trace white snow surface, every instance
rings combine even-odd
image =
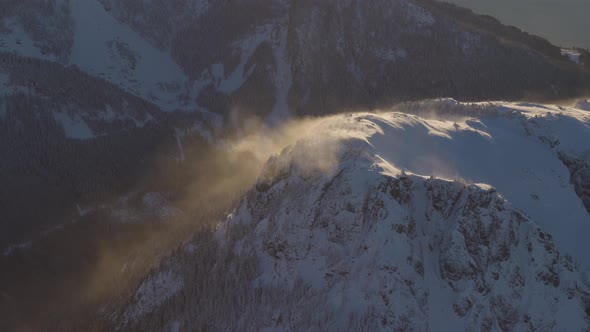
[[[406,328],[424,331],[494,330],[588,330],[589,322],[585,311],[590,300],[590,256],[590,217],[569,181],[569,171],[558,158],[558,151],[580,156],[590,151],[590,115],[587,111],[559,106],[504,102],[464,104],[449,99],[401,106],[394,111],[340,115],[320,120],[296,143],[270,159],[261,174],[255,187],[217,232],[217,237],[237,255],[256,255],[261,273],[252,283],[252,287],[289,289],[297,296],[302,283],[310,287],[305,296],[292,305],[272,309],[277,316],[292,317],[281,325],[268,327],[288,330],[315,327],[338,330],[355,329],[351,323],[367,319],[363,328],[391,330]],[[237,240],[228,234],[235,225],[247,225],[251,230]]]

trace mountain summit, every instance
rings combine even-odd
[[[406,105],[393,112],[346,114],[317,121],[301,139],[268,161],[254,187],[209,240],[194,240],[146,279],[118,320],[121,327],[147,329],[175,326],[190,330],[214,326],[223,330],[275,329],[284,330],[474,330],[493,331],[562,329],[576,331],[587,329],[590,317],[589,245],[586,238],[590,231],[590,217],[569,178],[570,171],[563,159],[564,154],[586,163],[589,115],[587,111],[534,104],[463,104],[448,100]]]

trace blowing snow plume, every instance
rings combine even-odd
[[[99,328],[117,308],[123,305],[148,272],[159,265],[162,258],[176,250],[196,233],[208,233],[229,214],[244,192],[252,187],[269,157],[308,133],[318,129],[319,119],[294,120],[272,128],[257,119],[249,119],[244,126],[225,134],[214,145],[189,135],[178,135],[167,142],[143,169],[138,169],[141,180],[131,186],[132,190],[126,194],[105,199],[99,204],[81,206],[74,222],[67,222],[32,243],[29,250],[17,250],[9,256],[0,256],[1,269],[8,272],[0,275],[0,314],[7,319],[0,321],[0,330],[38,330],[51,325],[64,330],[74,330],[88,327]],[[325,150],[320,154],[303,156],[301,162],[326,167],[329,154]],[[184,161],[178,158],[177,138],[183,146]],[[48,262],[40,267],[40,261]]]
[[[256,179],[269,157],[280,152],[281,150],[313,132],[321,120],[315,119],[292,120],[275,127],[270,127],[258,119],[249,119],[245,127],[237,130],[215,145],[204,155],[195,155],[193,161],[187,161],[188,165],[184,167],[192,173],[185,182],[183,205],[188,208],[193,207],[201,201],[206,201],[207,205],[214,206],[220,203],[225,206],[224,200],[230,197],[236,198],[255,183]],[[317,153],[306,160],[321,160],[330,153]]]

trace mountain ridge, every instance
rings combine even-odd
[[[585,330],[590,322],[590,287],[587,250],[569,243],[582,244],[590,226],[590,217],[579,198],[573,205],[553,204],[564,216],[569,209],[579,210],[581,218],[571,220],[580,236],[576,239],[565,229],[573,225],[546,214],[547,210],[535,214],[536,201],[550,192],[565,190],[573,195],[575,186],[567,182],[553,185],[540,193],[534,183],[526,179],[513,185],[523,186],[528,193],[515,195],[502,183],[475,183],[459,178],[439,177],[440,173],[426,174],[419,164],[400,163],[421,155],[390,154],[397,132],[427,148],[431,139],[462,140],[478,145],[474,135],[463,138],[462,134],[477,135],[494,144],[503,145],[501,137],[513,132],[529,142],[528,150],[539,144],[548,159],[524,173],[540,175],[549,158],[559,163],[558,149],[575,151],[575,145],[566,136],[572,133],[580,140],[590,134],[586,126],[590,118],[586,111],[548,105],[507,103],[463,104],[441,100],[402,106],[392,112],[339,115],[320,120],[302,134],[302,138],[268,161],[255,184],[225,221],[214,229],[209,238],[199,235],[152,272],[128,304],[114,319],[119,328],[140,330],[175,326],[180,329],[218,328],[237,329],[324,330],[328,329],[415,330],[482,330],[489,331],[566,329]],[[523,120],[530,124],[544,123],[562,143],[556,148],[539,133],[529,135]],[[552,117],[560,113],[585,125],[578,128],[570,122],[567,130],[556,130],[561,122],[553,122]],[[150,297],[143,291],[148,287],[162,291],[160,299]],[[407,132],[426,124],[429,131],[414,136]],[[569,171],[563,163],[558,172],[547,176],[558,179]],[[523,206],[523,196],[532,192],[539,196]],[[437,145],[449,159],[454,157],[447,147]],[[480,155],[471,157],[474,163],[482,159]]]
[[[399,101],[437,97],[452,97],[463,100],[475,100],[537,98],[566,98],[589,89],[589,73],[560,54],[562,50],[542,39],[453,5],[424,0],[363,3],[356,1],[333,1],[324,3],[279,1],[263,2],[255,0],[214,3],[199,0],[170,3],[157,0],[128,1],[88,0],[74,2],[53,0],[33,9],[34,15],[26,16],[27,3],[6,10],[1,48],[22,54],[76,65],[91,75],[100,76],[166,110],[203,110],[227,115],[234,110],[262,116],[285,113],[295,115],[332,113],[343,108],[381,107]],[[64,30],[63,35],[41,34],[34,26],[44,26],[51,31]],[[496,84],[501,78],[496,72],[509,76],[512,83]],[[231,16],[239,12],[252,14],[241,18]],[[93,45],[84,45],[83,40],[96,40]],[[367,22],[381,22],[379,29]],[[48,18],[42,20],[38,17],[44,11]],[[331,20],[327,13],[337,13]],[[154,71],[165,64],[166,69]],[[327,17],[319,21],[313,17]]]

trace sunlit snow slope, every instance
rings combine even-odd
[[[401,112],[388,112],[377,114],[355,114],[332,117],[322,121],[310,132],[322,132],[305,138],[297,145],[313,144],[307,148],[313,155],[300,158],[320,161],[328,155],[335,170],[342,166],[336,161],[343,158],[335,153],[340,150],[346,151],[353,147],[375,158],[374,171],[384,174],[396,176],[403,172],[424,177],[435,177],[451,181],[456,180],[467,183],[475,183],[494,188],[516,209],[523,212],[543,228],[552,234],[562,250],[577,256],[577,260],[586,268],[590,268],[590,242],[586,240],[590,233],[590,217],[570,181],[570,172],[560,158],[561,153],[587,161],[590,156],[590,112],[578,109],[522,103],[494,103],[460,104],[452,100],[440,100],[399,107]],[[321,152],[314,152],[319,147]]]

